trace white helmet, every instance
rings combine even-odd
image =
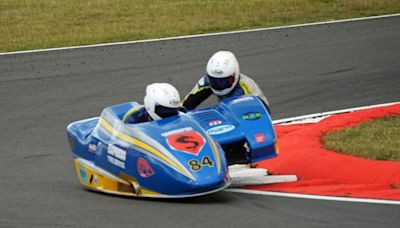
[[[154,83],[147,86],[146,90],[146,94],[144,98],[144,105],[146,109],[149,114],[154,120],[158,120],[164,118],[176,115],[178,114],[178,109],[180,105],[180,97],[178,92],[176,88],[170,84],[166,83]]]
[[[221,96],[225,95],[232,91],[239,81],[240,75],[239,65],[237,60],[235,56],[232,52],[228,51],[219,51],[214,54],[209,60],[207,64],[207,69],[206,69],[209,82],[210,86],[215,95]]]

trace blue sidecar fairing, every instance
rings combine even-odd
[[[139,105],[133,102],[112,106],[104,109],[100,117],[75,122],[70,124],[67,129],[67,133],[74,158],[75,167],[81,183],[89,189],[110,193],[131,196],[154,197],[188,197],[211,193],[227,187],[230,183],[225,156],[220,146],[204,131],[199,124],[187,115],[183,113],[177,116],[151,122],[136,124],[126,124],[121,121],[122,116],[130,109]]]
[[[188,197],[208,194],[226,188],[231,182],[228,172],[226,155],[230,163],[251,163],[277,156],[276,139],[273,126],[269,115],[262,101],[256,96],[250,95],[225,99],[212,107],[195,110],[157,121],[135,124],[126,124],[121,121],[124,114],[132,108],[139,105],[134,102],[121,104],[105,108],[100,117],[93,118],[75,122],[70,124],[66,130],[74,157],[75,168],[82,185],[90,189],[109,193],[132,196],[153,197]],[[236,155],[240,155],[238,161]]]

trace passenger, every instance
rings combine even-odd
[[[126,123],[138,123],[156,120],[176,115],[178,115],[178,111],[180,104],[180,97],[178,92],[176,88],[170,84],[166,83],[154,83],[147,86],[146,90],[146,94],[144,98],[144,106],[138,107],[133,108],[126,113],[123,118],[122,121]]]
[[[259,97],[263,101],[269,113],[269,103],[261,90],[254,80],[247,76],[240,73],[239,64],[234,54],[229,51],[218,51],[208,61],[206,69],[206,75],[199,80],[190,93],[184,99],[182,106],[188,110],[192,110],[198,106],[212,94],[215,94],[219,100],[222,100],[229,97],[253,94]]]

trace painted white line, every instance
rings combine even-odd
[[[234,189],[233,188],[224,190],[225,191],[238,193],[249,194],[259,195],[270,196],[286,197],[293,198],[310,199],[319,200],[336,201],[347,202],[364,203],[381,204],[400,205],[400,201],[390,200],[367,199],[365,198],[351,198],[343,197],[321,196],[317,195],[301,194],[289,193],[285,193],[266,191],[251,190],[243,189]]]
[[[152,39],[131,41],[107,43],[88,45],[76,46],[63,47],[55,48],[41,49],[22,51],[0,53],[0,56],[5,55],[11,55],[29,53],[43,52],[64,50],[86,48],[99,47],[121,45],[132,44],[143,43],[164,41],[185,39],[211,36],[215,36],[231,34],[238,34],[243,33],[263,31],[283,29],[290,28],[294,28],[310,26],[331,24],[338,23],[342,23],[358,21],[378,19],[383,18],[387,18],[400,16],[400,13],[393,14],[376,16],[357,18],[325,21],[319,22],[299,24],[296,25],[280,26],[266,28],[262,28],[245,30],[241,30],[225,32],[210,33],[204,34],[191,35],[172,37]]]
[[[387,103],[375,105],[365,106],[355,108],[345,109],[334,111],[311,114],[295,117],[288,118],[275,120],[274,119],[273,124],[283,124],[294,123],[299,121],[303,121],[309,119],[310,119],[312,123],[312,119],[320,118],[326,116],[343,113],[345,113],[357,111],[372,108],[383,107],[398,104],[400,104],[400,102],[394,102],[390,103]]]

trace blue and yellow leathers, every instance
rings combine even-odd
[[[254,80],[244,74],[240,74],[239,80],[237,84],[231,92],[226,95],[222,96],[218,96],[219,101],[223,100],[223,99],[231,97],[244,95],[248,95],[252,94],[258,96],[264,103],[269,112],[269,104],[266,98],[261,90]],[[197,82],[195,86],[192,90],[185,98],[182,103],[182,106],[189,110],[191,110],[195,108],[199,105],[211,95],[214,94],[210,87],[207,75],[205,75]]]

